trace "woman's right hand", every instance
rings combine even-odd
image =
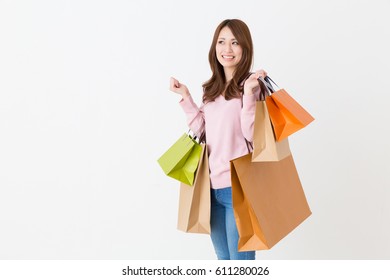
[[[260,76],[264,78],[267,76],[267,72],[266,72],[262,69],[261,69],[250,75],[245,82],[244,87],[244,94],[246,95],[250,95],[254,93],[254,89],[255,91],[259,86],[259,82],[258,80]]]
[[[187,87],[183,84],[179,83],[180,82],[176,79],[172,77],[170,79],[170,90],[180,95],[184,98],[188,96],[189,96],[189,91]]]

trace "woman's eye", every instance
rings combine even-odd
[[[240,44],[236,41],[235,41],[231,44],[235,45],[239,45]]]
[[[225,41],[218,41],[218,44],[221,44]]]

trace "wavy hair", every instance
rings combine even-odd
[[[209,62],[212,73],[211,78],[203,84],[203,102],[205,103],[213,101],[225,90],[225,99],[228,100],[235,98],[240,98],[243,87],[241,84],[248,75],[253,62],[253,44],[250,32],[248,26],[242,21],[238,19],[226,19],[219,24],[215,31],[212,43],[209,52]],[[226,79],[223,66],[218,61],[216,53],[216,46],[220,32],[224,27],[228,27],[238,42],[242,49],[242,57],[235,69],[231,80],[226,84]]]

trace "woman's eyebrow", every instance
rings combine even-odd
[[[220,39],[226,40],[226,38],[222,37],[217,38],[219,39],[222,40]],[[232,37],[234,38],[229,39],[232,40],[236,40],[236,38]]]

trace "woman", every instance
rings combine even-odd
[[[205,134],[209,157],[211,188],[211,239],[218,259],[255,259],[255,252],[238,252],[238,233],[233,213],[230,168],[230,160],[244,155],[248,153],[247,141],[252,142],[255,110],[255,102],[259,99],[260,90],[258,78],[267,75],[264,70],[260,70],[250,75],[253,58],[253,45],[249,29],[245,23],[237,19],[226,19],[216,28],[209,53],[209,61],[212,72],[212,77],[202,85],[204,92],[202,105],[199,109],[194,102],[187,87],[174,78],[170,79],[170,90],[182,96],[180,103],[187,117],[188,124],[192,131],[199,135]]]

